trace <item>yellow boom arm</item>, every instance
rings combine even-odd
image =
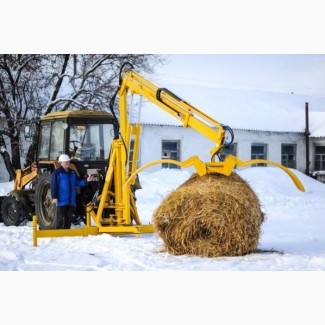
[[[212,157],[222,151],[225,137],[225,131],[223,127],[220,123],[190,104],[180,98],[165,88],[159,88],[155,85],[132,70],[124,75],[119,93],[120,101],[120,124],[122,136],[126,134],[127,127],[129,123],[127,118],[128,110],[126,106],[126,101],[128,90],[133,94],[137,94],[147,99],[171,115],[182,123],[184,127],[189,127],[194,129],[212,141],[215,145],[210,152]]]
[[[199,175],[217,173],[229,176],[235,167],[244,167],[258,163],[270,164],[280,168],[287,173],[299,190],[304,191],[303,185],[294,173],[280,164],[268,160],[254,159],[245,162],[229,154],[224,161],[215,162],[215,157],[222,152],[225,142],[225,126],[193,106],[178,97],[167,89],[158,87],[131,70],[121,77],[118,93],[119,97],[119,133],[113,141],[102,192],[89,203],[86,208],[86,226],[81,229],[73,229],[37,230],[37,216],[33,220],[33,245],[37,246],[37,238],[42,237],[69,236],[85,236],[92,234],[108,233],[113,234],[133,234],[150,233],[154,231],[152,224],[142,225],[137,210],[134,194],[137,183],[137,174],[144,169],[153,165],[161,163],[170,163],[185,167],[194,167]],[[129,120],[129,114],[127,97],[128,93],[139,95],[147,99],[180,121],[184,127],[192,128],[212,141],[214,145],[210,151],[211,157],[211,162],[202,162],[196,155],[182,162],[169,159],[151,161],[138,169],[137,164],[137,159],[141,129],[140,124],[132,125]],[[133,150],[131,150],[131,138],[133,138]],[[23,184],[16,184],[17,189]]]
[[[287,168],[282,165],[269,160],[254,159],[245,162],[229,154],[223,162],[215,162],[215,156],[223,150],[225,138],[225,131],[223,125],[198,109],[180,98],[165,88],[159,88],[155,85],[132,70],[123,76],[123,81],[120,87],[119,95],[120,99],[121,134],[127,138],[127,130],[131,127],[127,117],[128,113],[127,100],[126,100],[128,91],[142,96],[158,106],[182,122],[184,127],[191,127],[214,142],[214,146],[211,150],[211,162],[207,163],[203,163],[196,155],[183,162],[178,162],[174,160],[169,161],[164,159],[164,163],[172,163],[184,167],[193,166],[200,176],[209,173],[219,173],[229,176],[235,167],[244,167],[258,163],[270,164],[280,168],[287,173],[299,190],[304,191],[304,187],[296,175]],[[132,183],[136,174],[142,170],[155,164],[162,163],[162,160],[156,160],[143,166],[135,172],[133,167],[133,173],[128,182]]]

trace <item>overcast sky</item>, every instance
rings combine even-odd
[[[157,69],[161,80],[173,84],[189,84],[221,89],[242,89],[257,90],[302,95],[325,96],[325,55],[319,54],[315,55],[309,54],[205,54],[173,54],[167,56],[167,63],[163,66]]]
[[[93,0],[90,6],[87,0],[79,0],[77,8],[74,1],[57,0],[55,7],[52,3],[46,4],[42,0],[16,1],[2,1],[2,12],[15,14],[15,28],[11,28],[13,16],[9,14],[1,15],[0,26],[5,32],[1,37],[1,53],[149,53],[290,53],[324,53],[325,45],[323,41],[324,21],[323,1],[317,0],[302,1],[290,0],[279,0],[267,1],[247,0],[217,1],[205,0],[184,2],[167,0],[158,8],[149,0],[133,1],[129,0],[110,2],[107,9],[103,0]],[[54,23],[63,15],[69,19],[60,19],[60,23]]]

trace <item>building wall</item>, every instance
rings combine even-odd
[[[296,156],[297,170],[304,172],[305,170],[305,139],[302,133],[288,132],[278,132],[262,131],[240,130],[234,130],[235,136],[234,143],[237,143],[237,157],[243,160],[247,160],[251,159],[251,146],[253,143],[266,144],[267,146],[267,159],[274,161],[281,164],[281,144],[296,144],[297,148]]]
[[[194,155],[198,155],[202,161],[210,161],[210,151],[215,145],[208,139],[196,132],[192,129],[175,126],[142,125],[139,161],[139,166],[154,160],[162,158],[162,140],[179,140],[181,148],[180,160],[183,161]],[[160,170],[161,164],[150,167],[151,170]]]
[[[321,137],[323,138],[311,138],[310,141],[310,150],[309,148],[310,154],[310,172],[313,172],[314,170],[314,160],[313,158],[315,154],[315,146],[325,146],[325,137]]]
[[[141,140],[139,158],[139,167],[144,164],[157,159],[161,159],[162,152],[162,140],[179,140],[181,153],[180,160],[183,161],[196,154],[204,162],[210,161],[210,150],[215,146],[211,141],[193,129],[176,126],[170,126],[150,125],[146,124],[142,125]],[[281,163],[281,144],[297,144],[297,150],[296,154],[297,164],[297,169],[304,173],[306,169],[306,149],[304,133],[257,131],[234,129],[234,141],[237,145],[237,151],[236,156],[240,159],[245,161],[251,159],[251,147],[252,143],[263,143],[267,144],[267,159]],[[314,167],[314,160],[313,162],[315,144],[325,146],[325,138],[310,138],[310,172],[312,172]],[[2,157],[0,157],[0,182],[7,182],[9,179],[9,175],[5,167]],[[150,171],[158,170],[162,167],[160,164],[150,167]],[[7,148],[10,154],[10,148],[9,143],[5,137]],[[0,119],[0,127],[4,128],[4,121]]]
[[[202,161],[210,161],[210,150],[215,146],[212,142],[193,129],[174,126],[169,126],[147,125],[142,126],[140,150],[139,158],[140,166],[153,160],[161,158],[162,140],[179,140],[181,144],[181,159],[182,161],[194,155],[198,155]],[[246,130],[240,130],[236,129],[234,132],[234,143],[237,143],[237,151],[236,156],[240,159],[245,161],[251,159],[251,145],[254,143],[267,144],[267,159],[281,163],[281,144],[296,144],[297,148],[296,157],[297,169],[304,173],[306,168],[305,164],[306,160],[305,155],[305,139],[303,133],[285,132],[254,131]],[[160,164],[149,168],[153,170],[157,170],[161,168]],[[312,151],[310,155],[312,159]]]

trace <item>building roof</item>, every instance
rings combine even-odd
[[[306,124],[305,104],[308,103],[309,119],[309,130],[312,137],[325,137],[325,98],[321,97],[258,91],[226,89],[218,89],[186,85],[182,86],[174,85],[171,91],[184,100],[215,119],[222,124],[228,125],[234,129],[239,129],[282,132],[305,132]],[[181,123],[163,110],[148,102],[143,101],[141,111],[140,123],[145,124],[172,125],[181,125]]]

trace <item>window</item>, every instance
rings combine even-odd
[[[162,143],[162,159],[171,159],[175,160],[180,161],[180,141],[176,140],[177,141],[167,140],[163,140]],[[180,167],[174,164],[167,163],[162,163],[162,168],[177,169],[181,168]]]
[[[219,154],[220,161],[225,161],[223,160],[227,157],[226,156],[230,154],[231,155],[236,156],[237,150],[237,144],[235,143],[233,143],[229,145],[224,147],[222,152],[223,153]]]
[[[281,161],[282,165],[287,167],[290,168],[296,168],[296,144],[282,144],[281,147]]]
[[[251,159],[267,159],[267,145],[265,144],[252,144],[251,149]],[[258,164],[252,165],[252,167],[261,166],[266,166],[266,164],[260,163]]]
[[[51,124],[43,124],[40,131],[39,142],[39,151],[38,155],[39,159],[49,160],[49,149],[51,130]]]
[[[39,151],[38,155],[39,159],[44,160],[56,160],[59,155],[63,153],[63,148],[64,130],[62,121],[57,121],[51,124],[43,124],[40,131],[39,142]]]
[[[315,146],[315,159],[314,170],[316,171],[325,170],[325,146]]]
[[[51,144],[50,147],[50,160],[56,160],[60,154],[64,153],[63,148],[64,130],[62,121],[57,121],[52,124]]]
[[[113,138],[113,124],[73,124],[70,129],[69,148],[71,157],[80,160],[88,160],[92,161],[99,160],[104,160],[108,159],[110,149]]]

